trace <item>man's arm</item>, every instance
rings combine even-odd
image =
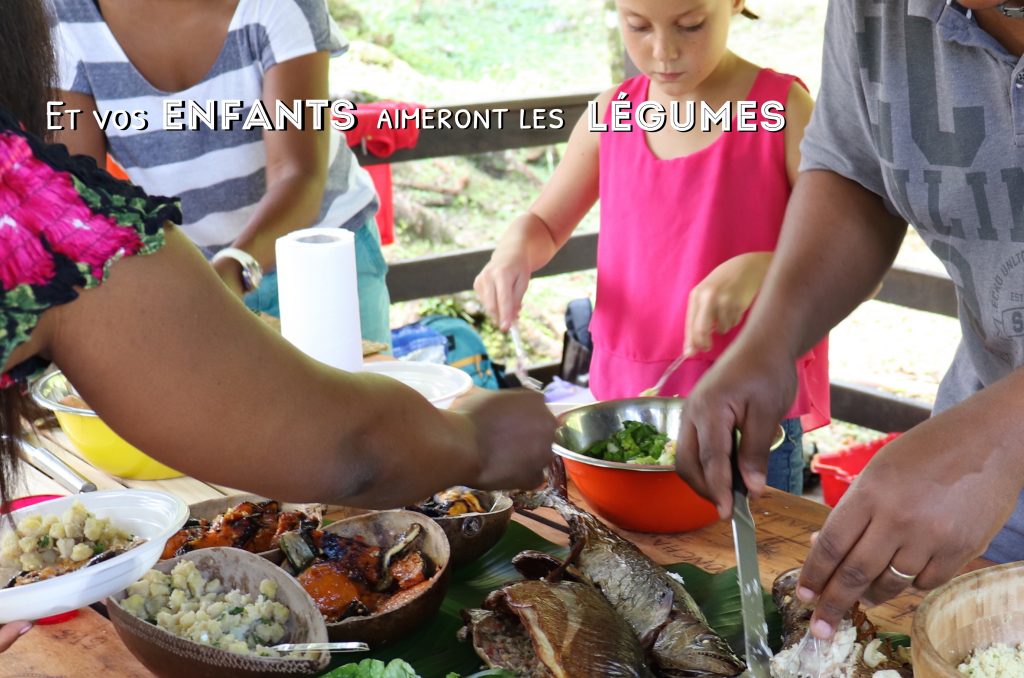
[[[832,172],[812,171],[801,174],[788,207],[778,247],[762,289],[737,340],[707,374],[691,394],[679,441],[678,465],[681,474],[700,493],[713,501],[724,518],[732,509],[730,461],[731,432],[735,426],[742,430],[739,465],[749,489],[755,496],[763,490],[767,455],[773,431],[792,403],[796,388],[795,362],[873,291],[895,257],[907,225],[887,211],[879,196]]]

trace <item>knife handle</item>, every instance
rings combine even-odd
[[[735,493],[739,493],[743,495],[747,495],[748,491],[738,465],[738,454],[740,433],[738,428],[732,430],[732,442],[730,456],[732,483],[732,488]]]
[[[86,479],[71,468],[51,452],[22,440],[20,441],[23,457],[31,464],[73,493],[91,492],[97,490],[96,485]]]

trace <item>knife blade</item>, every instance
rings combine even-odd
[[[767,639],[768,631],[764,614],[762,586],[760,579],[754,522],[750,511],[747,488],[739,470],[737,457],[739,432],[734,430],[731,457],[733,484],[733,506],[731,518],[737,564],[737,573],[740,592],[745,648],[745,657],[749,674],[755,678],[770,678],[769,661],[772,655]]]
[[[25,440],[19,440],[22,456],[25,460],[44,474],[51,478],[74,494],[96,491],[97,487],[49,451],[34,445]]]

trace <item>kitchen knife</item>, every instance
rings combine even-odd
[[[739,432],[734,430],[731,455],[733,486],[733,506],[731,520],[736,554],[738,582],[741,595],[742,618],[744,627],[745,657],[749,675],[755,678],[770,678],[769,661],[772,655],[767,639],[768,631],[764,613],[762,587],[760,579],[754,522],[750,511],[747,488],[738,467],[738,446]]]
[[[49,451],[34,445],[24,440],[20,440],[21,454],[26,461],[46,475],[73,493],[91,492],[97,490],[96,485],[86,479]]]

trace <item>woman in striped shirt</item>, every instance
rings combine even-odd
[[[58,96],[68,109],[78,109],[74,126],[65,114],[57,138],[74,153],[88,154],[103,163],[108,152],[135,182],[151,194],[179,196],[184,216],[183,230],[205,253],[224,282],[252,308],[278,315],[274,249],[276,239],[289,231],[312,226],[347,228],[355,233],[362,331],[365,338],[390,344],[386,270],[374,217],[378,205],[372,183],[342,140],[342,135],[321,122],[322,132],[314,129],[312,108],[306,108],[304,124],[271,131],[243,124],[255,102],[261,100],[273,117],[276,102],[328,100],[328,57],[343,53],[348,46],[320,0],[51,0],[57,20],[54,33],[58,65]],[[242,101],[237,121],[212,128],[201,124],[181,130],[165,124],[165,107],[192,102],[204,108],[221,107],[228,100]],[[121,111],[139,111],[127,129],[119,129],[110,117]],[[253,286],[255,265],[268,272],[258,289]]]

